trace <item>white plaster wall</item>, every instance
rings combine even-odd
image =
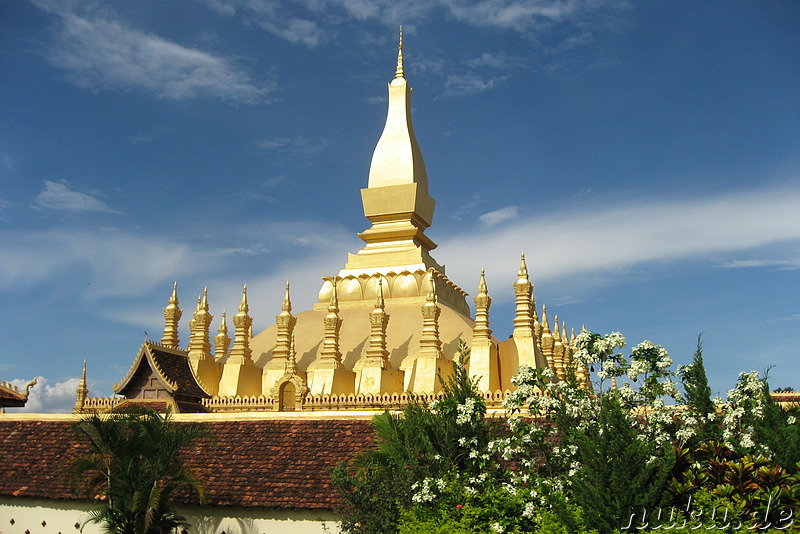
[[[254,509],[230,507],[197,506],[180,508],[179,512],[186,517],[191,526],[188,531],[193,534],[294,534],[336,534],[340,531],[333,513],[323,511],[262,509]],[[50,534],[77,534],[88,517],[88,512],[96,507],[93,503],[82,501],[33,499],[0,497],[0,534]],[[82,534],[99,534],[103,531],[97,524],[86,524]]]
[[[54,500],[0,497],[0,534],[23,534],[27,531],[31,534],[71,534],[80,532],[80,528],[88,517],[88,512],[94,508],[91,502],[84,501]],[[101,528],[95,524],[89,524],[82,530],[83,534],[101,534]],[[79,528],[74,528],[77,522]]]

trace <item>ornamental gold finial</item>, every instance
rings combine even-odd
[[[287,279],[285,287],[285,295],[281,310],[287,312],[291,312],[292,306],[291,308],[290,293],[290,283]]]
[[[522,251],[521,256],[521,260],[520,269],[518,273],[518,277],[521,279],[526,279],[528,278],[528,274],[526,262],[525,255],[524,251]]]
[[[168,302],[169,304],[178,305],[177,288],[177,281],[175,281],[173,285],[173,290]]]
[[[402,26],[400,26],[399,34],[398,55],[397,62],[395,79],[404,78],[403,53],[403,35]]]
[[[542,321],[541,319],[542,324],[543,332],[547,334],[550,334],[551,332],[547,315],[546,309],[546,305],[542,305]]]
[[[488,291],[485,278],[485,269],[483,268],[482,267],[481,272],[480,279],[478,287],[478,292],[482,294],[487,293]]]
[[[385,308],[384,295],[383,297],[382,277],[379,277],[378,281],[377,296],[375,306],[375,308],[383,310]]]
[[[226,319],[226,312],[227,311],[223,310],[221,318],[221,321],[218,329],[218,333],[222,334],[226,334],[228,333],[228,329]]]
[[[333,278],[333,290],[331,298],[328,309],[329,313],[335,313],[339,311],[338,305],[337,282],[337,278]]]
[[[436,299],[435,294],[435,284],[433,274],[433,269],[429,269],[428,274],[429,287],[429,291],[427,297],[427,302],[435,302]]]
[[[243,286],[242,299],[240,305],[238,309],[241,312],[245,313],[249,312],[249,308],[247,300],[247,285],[246,282]]]

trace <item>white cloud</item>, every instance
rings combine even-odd
[[[515,206],[509,206],[486,213],[480,216],[478,219],[480,223],[488,227],[492,227],[504,222],[517,219],[519,216],[519,207]]]
[[[276,150],[297,155],[307,156],[321,152],[328,148],[328,140],[321,138],[314,140],[301,136],[295,137],[275,137],[262,139],[255,142],[256,147],[268,150]]]
[[[79,86],[94,90],[113,89],[136,89],[151,93],[161,98],[175,100],[212,97],[239,103],[246,103],[261,100],[273,88],[256,85],[246,72],[229,59],[199,50],[182,46],[158,36],[131,29],[116,21],[102,18],[84,18],[74,13],[50,6],[42,6],[60,17],[62,23],[51,58],[54,64],[68,72],[71,80]]]
[[[78,212],[95,212],[120,213],[109,206],[95,196],[70,189],[66,183],[56,183],[45,179],[44,183],[45,189],[37,195],[34,201],[34,206],[38,208],[77,213]]]
[[[218,263],[218,258],[184,243],[172,241],[162,236],[141,235],[124,232],[80,231],[65,228],[40,232],[0,232],[0,290],[13,291],[26,287],[68,277],[72,287],[83,286],[80,294],[93,298],[137,295],[180,273],[191,273],[203,269],[213,269]]]
[[[30,389],[29,396],[25,407],[13,409],[13,412],[36,413],[71,413],[76,399],[76,392],[80,379],[76,377],[50,384],[49,380],[44,377],[39,377],[36,385]],[[21,379],[14,379],[9,382],[17,387],[20,391],[24,391],[26,384],[30,381]]]
[[[728,268],[746,268],[769,267],[776,267],[780,269],[791,270],[800,269],[800,259],[784,260],[732,260],[721,265],[721,267]]]
[[[496,77],[484,78],[475,73],[468,72],[463,74],[454,74],[448,75],[445,81],[445,87],[444,94],[452,96],[461,96],[477,94],[491,90],[504,81],[507,77]]]
[[[471,3],[466,3],[455,0],[441,0],[450,15],[456,19],[473,26],[485,26],[524,32],[541,28],[545,25],[555,23],[579,23],[598,11],[609,9],[614,10],[627,6],[627,2],[611,0],[607,1],[561,0],[487,0]]]
[[[297,0],[293,2],[275,2],[267,0],[239,0],[223,3],[218,0],[200,0],[208,7],[223,15],[230,16],[238,15],[245,23],[257,25],[274,34],[291,42],[313,47],[329,42],[346,19],[361,25],[365,22],[374,21],[393,28],[403,23],[406,33],[413,34],[416,24],[430,21],[434,17],[444,17],[470,26],[495,28],[524,33],[534,30],[540,31],[554,24],[572,24],[578,28],[578,35],[587,34],[585,27],[607,23],[604,17],[592,17],[599,12],[612,12],[625,8],[629,3],[620,0],[483,0],[468,3],[458,0],[408,0],[401,2],[394,0],[334,0],[323,2],[312,0]]]
[[[529,269],[534,281],[562,279],[581,274],[622,270],[648,262],[667,262],[690,258],[714,260],[719,254],[737,252],[771,244],[800,239],[800,189],[775,187],[708,198],[662,201],[638,201],[629,204],[603,205],[593,208],[565,210],[519,219],[512,224],[487,228],[440,241],[439,261],[447,262],[449,276],[455,280],[470,280],[486,265],[487,278],[501,280],[513,277],[518,266],[516,252],[526,250]]]

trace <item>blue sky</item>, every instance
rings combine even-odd
[[[624,332],[632,345],[646,338],[665,346],[678,363],[688,363],[699,331],[705,332],[705,356],[714,392],[725,394],[741,371],[771,367],[772,386],[800,386],[800,112],[800,3],[785,1],[640,2],[547,0],[417,1],[355,0],[114,2],[37,0],[0,3],[0,310],[5,334],[0,349],[0,378],[23,380],[43,376],[32,410],[69,408],[83,359],[88,359],[90,395],[106,395],[127,370],[145,334],[160,339],[163,308],[175,279],[186,310],[207,284],[212,314],[235,309],[243,282],[248,283],[255,332],[267,327],[279,310],[283,281],[291,278],[295,311],[311,307],[323,276],[334,274],[361,245],[355,234],[369,226],[361,211],[359,189],[366,185],[370,157],[385,120],[386,84],[393,76],[398,24],[404,25],[406,74],[414,90],[414,124],[438,208],[429,235],[441,246],[433,253],[452,279],[472,294],[483,265],[493,299],[492,326],[499,339],[510,335],[514,282],[520,249],[526,252],[537,299],[573,327]],[[186,311],[181,339],[187,340]]]

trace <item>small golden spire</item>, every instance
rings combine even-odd
[[[292,308],[290,298],[290,283],[287,279],[285,287],[285,295],[281,310],[287,312],[291,312]]]
[[[221,321],[218,329],[218,333],[222,334],[226,334],[228,333],[228,329],[226,319],[226,312],[227,311],[223,310],[221,318]]]
[[[427,295],[427,301],[436,303],[435,288],[435,284],[433,276],[433,269],[429,269],[428,273],[429,287],[429,291]]]
[[[483,268],[482,267],[481,272],[480,279],[478,288],[478,292],[482,294],[484,294],[488,292],[488,290],[485,278],[485,269]]]
[[[520,269],[518,273],[518,277],[521,281],[523,279],[528,280],[528,274],[525,256],[525,254],[522,250],[521,257]]]
[[[176,280],[173,285],[173,289],[167,305],[163,310],[165,320],[163,334],[161,340],[162,345],[173,348],[178,348],[179,344],[178,331],[178,327],[182,314],[182,310],[178,307],[177,284]]]
[[[208,311],[208,307],[207,290],[207,286],[205,286],[203,291],[201,303],[201,308],[206,311]]]
[[[228,330],[226,318],[226,311],[223,311],[221,321],[218,330],[218,334],[214,337],[215,347],[215,357],[218,362],[227,354],[232,339],[228,335]]]
[[[331,298],[328,309],[329,313],[335,314],[339,311],[338,304],[337,282],[337,278],[333,278],[333,290]]]
[[[382,284],[382,277],[379,277],[378,283],[377,294],[375,309],[383,310],[385,307]]]
[[[86,377],[86,360],[84,360],[83,364],[83,368],[82,375],[78,387],[76,391],[76,401],[73,408],[73,413],[82,413],[86,398],[87,398],[88,392]]]
[[[542,317],[541,321],[543,330],[544,333],[549,334],[551,333],[548,318],[547,319],[546,305],[542,305]]]
[[[241,312],[245,313],[249,312],[249,308],[247,300],[247,285],[246,282],[243,286],[242,299],[240,305],[238,309]]]
[[[555,315],[554,322],[554,329],[553,337],[558,340],[561,338],[559,320],[558,315]]]
[[[173,290],[168,302],[169,304],[178,305],[177,288],[177,281],[175,281],[173,285]]]
[[[403,53],[403,35],[402,26],[400,26],[399,34],[398,55],[397,62],[395,79],[404,78]]]

